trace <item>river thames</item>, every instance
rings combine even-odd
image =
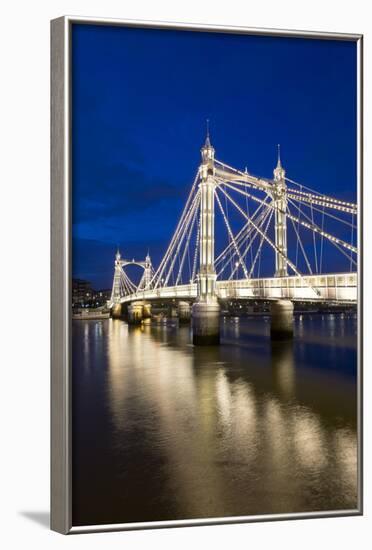
[[[295,336],[293,342],[271,343],[269,335],[270,317],[221,318],[221,345],[213,347],[193,347],[190,326],[178,326],[177,320],[161,326],[131,327],[123,320],[73,321],[72,334],[72,452],[73,525],[82,525],[240,516],[264,514],[357,509],[357,319],[355,314],[305,314],[295,316]]]

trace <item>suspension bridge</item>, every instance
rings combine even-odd
[[[357,204],[320,193],[287,177],[281,161],[279,145],[277,163],[271,179],[253,175],[246,169],[240,170],[218,160],[208,132],[201,152],[201,160],[177,226],[161,261],[155,270],[149,255],[142,261],[123,259],[118,251],[115,258],[114,277],[111,299],[108,304],[114,317],[120,316],[122,305],[127,303],[130,321],[137,322],[142,318],[145,306],[148,315],[153,301],[160,300],[178,300],[180,320],[192,317],[194,343],[216,343],[219,339],[220,303],[226,300],[263,300],[271,303],[271,334],[288,337],[292,334],[293,302],[313,302],[331,304],[357,304]],[[144,271],[137,286],[125,271],[128,265],[139,265]],[[334,272],[335,258],[342,269]]]

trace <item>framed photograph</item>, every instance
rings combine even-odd
[[[63,533],[353,515],[362,514],[362,35],[207,26],[71,17],[62,17],[51,22],[52,186],[51,528]]]

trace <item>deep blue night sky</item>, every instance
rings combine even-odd
[[[72,57],[73,164],[73,276],[90,280],[96,288],[109,288],[112,282],[114,253],[118,244],[125,256],[143,258],[149,248],[155,266],[159,262],[173,232],[200,160],[200,148],[205,138],[205,120],[210,119],[212,140],[218,159],[261,176],[271,177],[276,161],[276,144],[281,143],[282,159],[288,177],[325,193],[356,202],[356,45],[351,42],[144,29],[86,25],[74,25]]]

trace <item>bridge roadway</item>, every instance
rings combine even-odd
[[[339,273],[332,274],[307,275],[302,277],[296,276],[218,281],[216,290],[219,298],[223,300],[234,299],[259,300],[269,300],[288,299],[294,302],[318,302],[344,304],[357,304],[357,273]],[[139,291],[121,298],[120,303],[129,303],[139,300],[149,301],[163,299],[195,300],[197,296],[197,283],[183,285],[169,286]]]

